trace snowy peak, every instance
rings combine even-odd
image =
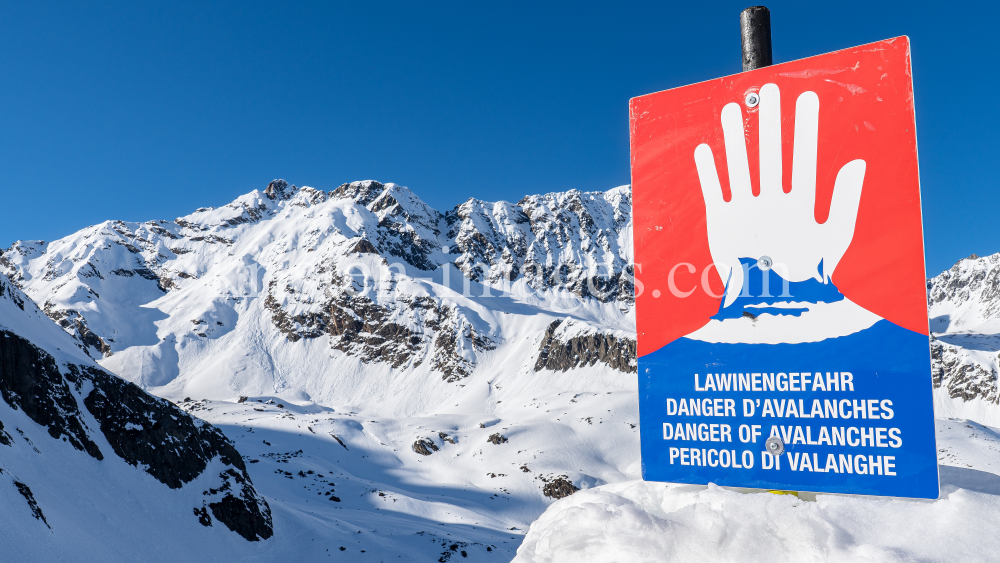
[[[1000,254],[981,257],[974,254],[959,261],[951,268],[928,281],[928,301],[932,332],[957,332],[970,331],[994,334],[1000,332]]]
[[[275,179],[269,183],[264,193],[270,200],[285,200],[291,198],[297,190],[295,185],[290,186],[285,180],[279,179]]]
[[[272,201],[277,198],[255,190],[238,198],[232,202],[220,208],[200,208],[190,215],[176,219],[173,223],[182,228],[180,232],[172,230],[168,231],[178,236],[195,238],[201,233],[223,230],[258,221],[273,214],[274,210],[280,206]],[[281,196],[280,200],[290,199],[296,193],[289,189],[276,192],[273,188],[274,181],[267,189],[273,194],[277,194]],[[162,235],[169,237],[167,232],[157,231]]]
[[[928,280],[928,299],[930,326],[934,339],[931,347],[934,383],[940,396],[935,405],[939,416],[976,417],[1000,422],[1000,416],[989,414],[990,408],[984,409],[983,404],[994,406],[1000,404],[1000,358],[996,355],[1000,347],[1000,253],[982,257],[973,254],[967,258],[960,260],[951,268]]]
[[[385,185],[379,182],[372,180],[366,180],[364,181],[357,181],[343,184],[331,192],[329,197],[339,199],[350,199],[362,206],[366,207],[385,192]]]

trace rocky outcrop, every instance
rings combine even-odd
[[[34,518],[44,523],[46,527],[51,528],[36,500],[29,486],[22,482],[14,478],[13,484],[16,489],[24,498]],[[1,469],[0,473],[4,473]]]
[[[1000,404],[1000,387],[998,387],[998,375],[996,358],[985,364],[962,347],[938,340],[931,342],[932,374],[934,387],[946,389],[950,397],[965,402],[975,399],[980,399],[995,405]]]
[[[274,200],[278,199],[283,200],[288,199],[294,194],[297,189],[294,185],[290,186],[285,180],[279,179],[275,179],[268,184],[263,193],[270,199]]]
[[[438,451],[439,447],[431,440],[426,438],[419,438],[413,443],[412,448],[415,453],[425,456],[429,456],[434,452]]]
[[[371,244],[371,242],[364,238],[359,238],[357,243],[348,251],[354,253],[365,253],[378,254],[378,250]]]
[[[543,481],[543,495],[557,500],[571,495],[580,490],[579,488],[572,483],[566,475],[556,477],[546,476],[536,477]]]
[[[12,442],[12,437],[4,430],[4,426],[1,420],[0,422],[0,445],[11,446]]]
[[[71,373],[69,377],[64,377],[51,355],[11,331],[0,329],[0,395],[11,408],[22,411],[32,420],[47,429],[49,435],[55,439],[65,438],[73,447],[99,460],[105,456],[90,438],[88,430],[82,421],[77,399],[70,384],[79,391],[85,381],[76,374]]]
[[[288,314],[288,305],[311,297],[300,295],[289,287],[279,287],[276,281],[271,282],[265,302],[275,326],[291,341],[329,335],[332,348],[358,358],[365,363],[382,362],[397,368],[408,365],[415,367],[429,359],[434,370],[451,382],[467,377],[475,366],[466,351],[480,352],[494,349],[495,344],[489,337],[474,329],[459,311],[428,297],[413,297],[398,294],[395,300],[380,303],[367,296],[351,291],[351,281],[333,275],[329,293],[334,294],[320,307],[295,315]]]
[[[614,369],[628,373],[637,373],[636,348],[636,341],[621,334],[608,333],[571,321],[556,320],[550,324],[540,344],[538,357],[534,367],[535,372],[545,369],[564,372],[570,369],[602,363]]]
[[[505,280],[522,279],[535,290],[557,289],[567,291],[581,298],[592,298],[602,302],[620,302],[626,306],[635,300],[631,264],[631,191],[624,187],[604,192],[580,192],[575,190],[526,197],[517,203],[499,202],[494,203],[471,199],[445,214],[449,238],[454,240],[454,264],[469,278],[478,281],[487,280],[497,285]]]
[[[110,344],[90,330],[83,316],[73,309],[60,309],[47,302],[43,305],[42,310],[50,318],[73,335],[78,341],[82,349],[93,358],[108,357],[112,355],[112,350]]]

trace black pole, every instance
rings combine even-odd
[[[771,65],[772,61],[770,10],[763,6],[752,6],[742,11],[740,16],[742,47],[742,64],[744,72]]]

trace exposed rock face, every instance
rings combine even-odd
[[[993,357],[993,361],[981,361],[962,347],[937,340],[931,346],[933,386],[945,388],[952,399],[960,399],[965,402],[975,399],[981,399],[995,405],[1000,404],[1000,390],[998,384],[996,356]]]
[[[1000,287],[1000,254],[983,257],[973,255],[959,261],[951,268],[928,281],[928,301],[931,331],[937,336],[931,345],[933,379],[935,387],[946,389],[950,397],[964,402],[980,399],[992,404],[1000,404],[1000,387],[998,383],[998,357],[995,351],[1000,349]]]
[[[141,466],[156,479],[172,488],[179,488],[203,473],[211,460],[216,459],[231,467],[218,475],[223,483],[212,495],[222,498],[210,505],[215,517],[248,540],[266,539],[272,535],[269,509],[265,501],[254,490],[242,458],[230,442],[219,430],[184,413],[168,402],[151,396],[132,384],[94,368],[80,369],[95,386],[84,400],[84,404],[100,423],[102,431],[117,455],[133,466]]]
[[[534,367],[535,372],[545,369],[563,371],[584,366],[593,366],[600,362],[610,367],[626,373],[637,373],[636,340],[623,334],[606,333],[587,325],[581,326],[573,321],[563,321],[557,320],[550,324],[540,345],[538,357]]]
[[[291,341],[315,338],[326,335],[331,337],[330,346],[366,363],[385,362],[396,368],[406,365],[418,366],[429,357],[432,366],[446,381],[456,381],[470,374],[475,364],[462,351],[466,349],[478,352],[494,349],[496,343],[470,325],[455,307],[444,306],[431,298],[400,295],[393,301],[378,302],[368,297],[347,291],[335,294],[315,312],[290,316],[272,292],[277,284],[272,281],[264,305],[271,311],[273,324]],[[303,300],[293,291],[283,295],[285,302]],[[342,280],[335,278],[336,287],[346,287]]]
[[[71,390],[70,383],[79,391],[84,382],[75,366],[67,378],[63,376],[51,355],[41,350],[25,339],[10,331],[0,329],[0,394],[8,405],[17,410],[21,410],[35,422],[48,429],[49,435],[55,439],[65,438],[77,449],[101,461],[105,457],[95,443],[90,439],[88,431],[82,422],[76,396]]]

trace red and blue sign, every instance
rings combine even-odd
[[[908,38],[901,37],[631,99],[630,116],[643,479],[758,488],[929,498],[938,498],[938,484],[913,92]]]

